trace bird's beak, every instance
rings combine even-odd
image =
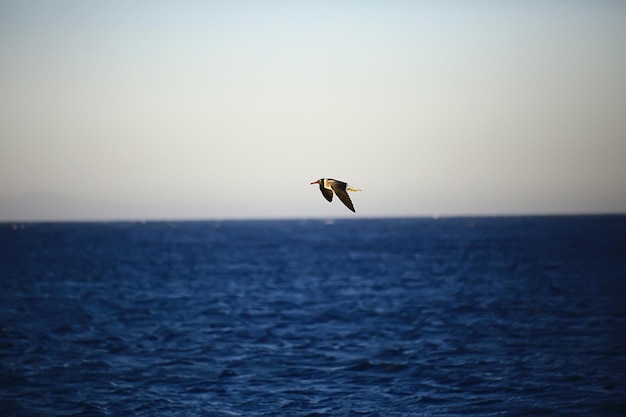
[[[314,184],[319,184],[319,180],[317,181],[315,181],[310,183],[311,185]]]

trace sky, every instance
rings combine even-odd
[[[626,213],[626,2],[615,0],[581,1],[373,1],[74,1],[0,0],[0,221],[309,218],[550,214]],[[357,213],[350,212],[336,199],[330,205],[311,182],[323,177],[337,178],[364,190],[351,196]]]

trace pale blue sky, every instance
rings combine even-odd
[[[236,1],[0,1],[0,221],[56,220],[277,218],[626,212],[626,2],[616,1]],[[350,213],[338,200],[329,205],[310,182],[325,176],[344,180],[364,191],[352,196],[357,213]]]

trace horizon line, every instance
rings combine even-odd
[[[71,223],[156,223],[179,222],[236,222],[269,221],[337,221],[374,220],[432,219],[430,220],[472,218],[512,218],[535,217],[613,217],[626,216],[626,212],[537,212],[535,213],[486,213],[470,214],[392,215],[353,217],[343,215],[339,216],[311,216],[301,217],[293,216],[271,217],[163,217],[137,218],[115,218],[55,219],[34,219],[0,220],[0,225]]]

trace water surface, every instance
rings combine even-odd
[[[195,222],[0,224],[0,413],[4,416],[84,415],[89,416],[429,416],[626,415],[626,216],[481,217],[477,218]]]

